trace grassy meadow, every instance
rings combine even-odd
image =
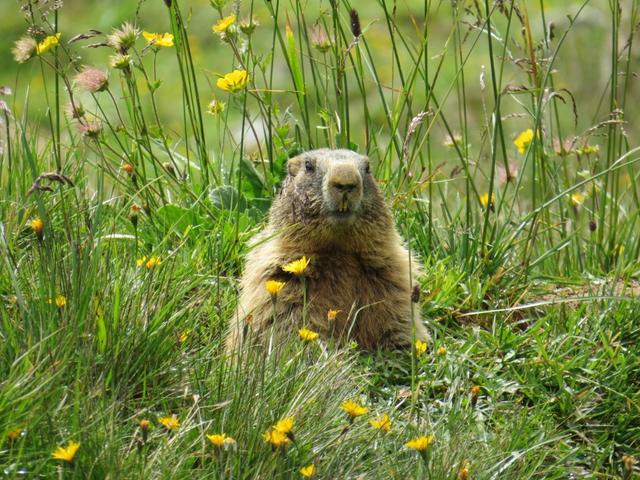
[[[639,41],[640,3],[636,0],[474,0],[452,1],[152,0],[101,2],[94,0],[5,0],[3,5],[0,86],[0,478],[335,479],[640,479],[640,206]],[[238,299],[238,286],[250,240],[264,225],[269,207],[285,175],[288,157],[319,147],[348,148],[367,154],[409,249],[424,265],[419,306],[434,340],[405,351],[369,351],[292,333],[277,355],[252,350],[230,359],[223,342]]]

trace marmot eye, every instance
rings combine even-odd
[[[305,163],[305,168],[306,172],[310,173],[314,172],[315,168],[313,162],[310,160],[306,160]]]

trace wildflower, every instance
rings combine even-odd
[[[85,137],[92,138],[97,138],[101,132],[103,128],[102,122],[96,120],[94,121],[86,121],[86,120],[78,124],[78,130],[81,135]]]
[[[527,148],[534,138],[534,134],[532,129],[528,129],[523,131],[515,138],[513,142],[517,149],[520,154],[525,154]]]
[[[299,276],[303,275],[309,264],[311,261],[304,256],[301,259],[291,262],[283,266],[282,269],[283,271],[294,274],[294,275]]]
[[[21,428],[16,428],[12,430],[10,430],[7,434],[7,439],[12,442],[16,441],[17,440],[22,436],[24,435],[24,430]]]
[[[285,434],[275,429],[271,429],[263,434],[263,438],[265,442],[270,443],[274,449],[280,447],[284,447],[290,443],[289,437]]]
[[[149,420],[147,419],[142,419],[138,421],[138,425],[141,430],[145,431],[149,430],[151,424]]]
[[[497,172],[498,182],[500,185],[504,185],[509,182],[517,178],[519,171],[519,167],[517,163],[513,162],[509,162],[506,167],[502,165],[497,165]]]
[[[82,104],[76,100],[68,104],[65,110],[68,116],[76,120],[84,118],[86,112]]]
[[[188,339],[191,332],[192,331],[188,329],[178,333],[178,343],[180,344],[184,344]]]
[[[107,36],[107,43],[118,52],[124,55],[128,50],[134,46],[135,42],[140,34],[140,30],[134,25],[126,21],[119,29],[114,29],[112,33]]]
[[[465,460],[462,464],[458,472],[458,480],[468,480],[469,478],[469,462]]]
[[[238,25],[240,29],[245,35],[250,36],[254,31],[259,24],[252,16],[251,18],[245,19]]]
[[[147,261],[147,257],[145,256],[142,257],[137,259],[136,258],[136,263],[138,267],[144,266]]]
[[[180,426],[180,422],[176,415],[174,414],[175,415],[161,417],[157,420],[163,427],[169,431],[177,430]]]
[[[489,207],[489,208],[493,209],[495,201],[495,196],[492,192],[491,196],[491,200],[489,200],[489,195],[490,194],[486,193],[482,195],[481,194],[479,201],[483,208],[485,208]]]
[[[427,449],[428,446],[432,443],[434,439],[434,435],[424,436],[424,435],[412,439],[405,443],[404,445],[409,448],[421,452]]]
[[[381,430],[388,433],[391,429],[392,422],[387,414],[383,414],[382,416],[377,419],[373,419],[369,421],[372,427]]]
[[[74,79],[76,83],[80,86],[80,88],[90,93],[94,93],[104,91],[108,86],[108,76],[104,71],[91,67],[84,67],[81,72],[76,75]]]
[[[236,15],[230,15],[219,20],[215,25],[212,26],[212,31],[215,33],[222,34],[226,32],[231,26],[235,24],[236,20]]]
[[[310,342],[314,341],[319,337],[318,333],[308,329],[304,328],[303,328],[298,331],[300,338],[306,342]]]
[[[438,347],[437,354],[441,356],[446,355],[447,351],[447,350],[445,346]]]
[[[226,103],[213,99],[209,104],[206,112],[214,116],[218,115],[224,111],[226,107]]]
[[[149,45],[159,47],[174,47],[174,38],[173,34],[167,33],[152,33],[144,31],[142,34],[147,41]]]
[[[329,309],[327,313],[327,320],[330,321],[335,321],[337,314],[341,312],[341,310],[337,310]]]
[[[218,79],[216,84],[218,88],[228,92],[235,93],[245,88],[248,82],[249,78],[247,71],[243,70],[234,70],[233,72],[226,74],[221,78]]]
[[[219,434],[207,434],[206,436],[213,446],[220,448],[235,445],[236,441],[231,437],[223,433]]]
[[[160,257],[156,256],[152,256],[146,261],[145,266],[148,270],[150,270],[160,265],[161,261]]]
[[[21,38],[14,43],[14,48],[12,49],[12,53],[16,62],[20,63],[24,63],[36,54],[37,50],[37,42],[32,37],[26,36]]]
[[[294,421],[294,417],[287,417],[280,420],[273,426],[273,429],[278,431],[290,437],[292,436],[293,425]]]
[[[471,387],[470,392],[473,397],[477,397],[481,392],[481,386],[476,384]]]
[[[121,167],[121,169],[127,173],[127,174],[132,175],[135,173],[135,166],[132,164],[128,163],[124,163]]]
[[[590,155],[599,152],[599,145],[590,146],[592,145],[590,145],[586,145],[583,147],[575,150],[575,153],[579,155]]]
[[[129,69],[132,63],[131,55],[126,54],[118,53],[110,57],[110,66],[115,69],[120,70],[124,70]]]
[[[59,44],[59,40],[62,33],[57,33],[54,35],[48,36],[41,42],[37,44],[36,48],[36,52],[39,56],[54,48]]]
[[[56,307],[60,308],[64,308],[67,304],[67,300],[65,296],[61,295],[57,295],[55,299],[55,303]]]
[[[316,24],[312,27],[310,35],[312,44],[316,49],[322,53],[326,53],[330,49],[332,44],[330,39],[325,30],[321,25]]]
[[[299,469],[299,473],[305,478],[310,478],[315,474],[316,468],[314,464],[313,463],[309,465]]]
[[[416,356],[420,356],[427,352],[428,347],[427,343],[421,340],[416,340],[415,345]]]
[[[31,227],[36,235],[39,241],[42,241],[43,237],[43,231],[44,223],[38,216],[31,221]]]
[[[72,462],[80,446],[80,442],[70,441],[66,447],[58,447],[52,454],[52,459],[60,460],[68,462]]]
[[[579,192],[575,192],[571,194],[570,198],[570,202],[571,206],[577,209],[578,207],[584,203],[585,195]]]
[[[280,292],[285,285],[285,282],[275,281],[277,280],[269,280],[265,282],[265,287],[268,293],[274,297],[276,297]]]
[[[368,408],[363,406],[352,400],[348,400],[343,402],[340,407],[353,419],[366,414],[368,412]]]

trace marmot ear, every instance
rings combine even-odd
[[[296,176],[300,169],[302,163],[302,159],[301,156],[296,156],[289,159],[288,162],[287,166],[288,170],[288,174],[293,177]]]

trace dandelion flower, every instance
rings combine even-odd
[[[377,419],[373,419],[369,421],[372,427],[381,430],[385,432],[389,432],[391,430],[392,422],[390,418],[387,414],[383,414],[382,416]]]
[[[236,20],[236,15],[230,15],[223,18],[216,23],[216,24],[212,26],[212,31],[219,34],[227,32],[230,27],[235,24]]]
[[[10,430],[7,434],[7,439],[12,442],[16,441],[17,440],[24,434],[24,430],[21,428],[16,428],[12,430]]]
[[[458,472],[458,480],[467,480],[470,478],[469,475],[469,462],[465,460],[460,468]]]
[[[149,420],[147,419],[142,419],[138,421],[138,425],[141,430],[145,431],[149,429],[151,424]]]
[[[353,400],[347,400],[342,403],[340,407],[353,419],[366,414],[368,412],[368,408],[363,406],[359,404]]]
[[[517,149],[520,154],[525,154],[527,148],[532,141],[534,137],[534,133],[532,129],[528,129],[523,131],[515,138],[513,142]]]
[[[424,451],[432,443],[434,439],[433,434],[428,436],[420,436],[412,439],[405,443],[405,446],[411,449],[418,451]]]
[[[80,446],[80,442],[70,441],[66,447],[58,447],[52,454],[52,459],[60,460],[68,462],[72,462]]]
[[[299,276],[303,275],[307,268],[310,262],[311,261],[304,256],[301,259],[291,262],[283,266],[282,269],[283,271],[294,274],[294,275]]]
[[[274,280],[269,280],[265,283],[265,287],[268,293],[273,296],[276,297],[280,292],[285,285],[285,282],[282,282]]]
[[[180,422],[176,415],[174,414],[175,415],[160,417],[157,421],[169,431],[177,430],[180,426]]]
[[[579,192],[575,192],[571,194],[570,199],[570,203],[572,207],[577,208],[583,204],[585,199],[585,195]]]
[[[42,241],[43,235],[43,231],[44,223],[38,216],[31,221],[31,227],[34,232],[36,235],[39,241]]]
[[[108,77],[106,73],[99,69],[91,67],[84,67],[81,72],[74,77],[76,84],[83,90],[92,93],[103,91],[108,87]]]
[[[290,443],[289,437],[285,434],[275,429],[271,429],[264,433],[263,436],[264,441],[271,444],[274,449],[280,447],[284,447]]]
[[[314,464],[313,463],[309,465],[299,469],[299,473],[305,478],[310,478],[315,474],[316,468]]]
[[[327,320],[330,321],[335,321],[336,318],[339,312],[340,314],[341,310],[337,310],[329,309],[327,313]]]
[[[207,113],[211,115],[216,116],[225,111],[226,105],[225,103],[214,99],[209,104],[207,109]]]
[[[57,33],[54,35],[48,36],[41,42],[37,44],[36,48],[36,52],[39,56],[54,48],[59,44],[59,40],[62,33]]]
[[[236,441],[231,437],[223,433],[219,434],[206,434],[207,438],[211,443],[214,447],[220,448],[225,447],[236,444]]]
[[[147,41],[149,45],[160,47],[166,47],[166,48],[174,46],[174,38],[173,34],[167,33],[152,33],[144,31],[142,34]]]
[[[481,205],[484,208],[488,208],[486,207],[492,208],[494,207],[495,199],[495,194],[491,193],[491,198],[489,201],[489,195],[490,194],[486,193],[482,195],[481,195],[479,200]]]
[[[65,296],[61,295],[57,295],[55,299],[55,305],[59,308],[64,308],[67,304],[67,300]]]
[[[14,48],[12,49],[12,53],[16,62],[20,63],[24,63],[36,54],[38,45],[36,41],[32,37],[26,36],[21,38],[14,43]]]
[[[427,352],[428,347],[427,343],[421,340],[416,340],[415,345],[415,349],[417,357],[418,356],[422,355]]]
[[[132,164],[128,163],[124,163],[121,167],[121,169],[130,175],[133,175],[135,171],[135,166]]]
[[[136,263],[138,267],[144,266],[147,261],[147,257],[145,256],[142,257],[137,259],[136,258]]]
[[[308,329],[304,328],[303,328],[298,331],[300,338],[306,342],[310,342],[314,341],[319,337],[318,333]]]
[[[438,347],[437,354],[441,356],[446,355],[447,351],[447,350],[445,346]]]
[[[248,82],[249,78],[248,74],[246,70],[234,70],[233,72],[226,74],[221,78],[218,79],[216,84],[218,88],[228,92],[235,93],[240,91],[245,88]]]
[[[286,435],[290,436],[293,429],[294,417],[287,417],[280,420],[273,426],[273,429],[278,431]]]
[[[472,396],[477,397],[481,392],[481,386],[476,384],[471,387],[470,392]]]
[[[161,261],[160,257],[156,256],[152,256],[146,261],[145,266],[148,270],[150,270],[160,265]]]

